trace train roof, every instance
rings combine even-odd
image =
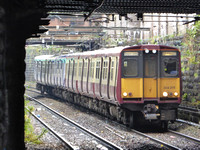
[[[41,56],[37,56],[33,59],[36,61],[45,61],[47,59],[54,58],[54,55],[39,55]]]
[[[89,56],[108,56],[116,55],[120,54],[123,50],[144,50],[146,48],[152,50],[150,49],[163,50],[178,50],[177,48],[163,45],[139,45],[135,46],[129,46],[121,47],[123,46],[111,48],[104,48],[97,50],[92,51],[80,52],[69,54],[59,56],[49,55],[44,55],[36,56],[35,59],[37,61],[51,60],[63,59],[63,60],[68,57],[71,58],[75,57],[79,58],[85,58]]]
[[[153,45],[150,44],[148,45],[142,45],[132,46],[125,48],[128,50],[134,50],[132,49],[137,50],[144,50],[145,48],[150,49],[162,50],[160,51],[164,50],[177,50],[177,51],[179,50],[175,47],[168,46],[164,45],[155,45],[151,44]]]

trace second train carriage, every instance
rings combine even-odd
[[[180,53],[178,49],[171,47],[159,45],[139,45],[141,46],[123,47],[118,47],[87,52],[70,54],[63,56],[39,56],[35,58],[36,63],[35,74],[38,89],[76,102],[82,105],[98,111],[104,114],[113,116],[126,124],[129,123],[131,127],[134,123],[134,120],[148,120],[160,123],[165,126],[167,125],[167,121],[172,121],[176,119],[177,112],[177,108],[181,101],[181,84]]]

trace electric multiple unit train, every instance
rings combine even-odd
[[[67,101],[78,104],[100,113],[108,117],[114,118],[132,127],[145,123],[155,123],[166,129],[167,127],[168,121],[174,121],[177,116],[177,108],[181,101],[181,73],[180,52],[177,48],[160,45],[139,45],[141,46],[124,47],[106,48],[98,50],[64,55],[61,56],[45,55],[35,57],[35,71],[34,73],[37,84],[37,89],[43,93],[46,92],[61,98]]]

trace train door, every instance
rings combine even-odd
[[[69,71],[69,89],[72,90],[73,90],[73,77],[74,65],[74,61],[72,58],[69,63],[69,68],[70,66]]]
[[[68,90],[69,86],[69,77],[68,79],[69,75],[69,59],[66,59],[66,63],[65,66],[66,64],[65,69],[65,86]]]
[[[77,69],[78,73],[77,79],[78,85],[78,90],[81,94],[82,92],[82,81],[83,67],[83,63],[84,63],[82,58],[80,58],[78,62],[78,67],[77,65],[78,69],[78,71]]]
[[[87,84],[88,80],[87,81],[88,77],[88,59],[86,59],[88,58],[84,59],[83,72],[83,76],[82,83],[83,93],[86,93],[84,94],[88,93],[87,90],[88,92],[88,88]]]
[[[158,52],[154,50],[152,51],[147,50],[143,52],[144,65],[144,82],[143,80],[144,86],[144,99],[153,99],[157,98],[158,94],[158,80],[157,82],[158,76]]]
[[[109,92],[108,94],[109,90],[109,71],[108,71],[110,67],[109,68],[110,63],[110,59],[109,57],[105,57],[103,58],[102,69],[101,84],[100,88],[101,94],[103,99],[109,99]]]
[[[78,60],[76,59],[74,59],[74,68],[73,81],[73,91],[76,91],[77,93],[77,84],[76,86],[77,78],[77,64]]]
[[[94,94],[94,83],[95,69],[95,59],[94,58],[90,58],[89,63],[89,68],[88,83],[88,92],[90,96],[93,96]]]
[[[110,79],[109,84],[109,99],[112,100],[116,100],[115,96],[116,92],[115,94],[116,88],[117,74],[118,59],[117,57],[111,57],[110,68],[109,74],[110,73],[109,81]]]
[[[100,99],[102,97],[101,92],[101,82],[102,68],[102,58],[100,57],[98,58],[96,58],[95,74],[95,86],[94,90],[95,88],[95,93],[96,97]]]

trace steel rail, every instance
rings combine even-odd
[[[174,134],[188,139],[194,141],[198,143],[200,143],[200,139],[189,136],[182,133],[177,132],[172,130],[167,130],[170,132]]]
[[[157,142],[158,143],[162,144],[167,147],[174,150],[181,150],[181,149],[177,147],[172,145],[160,140],[148,135],[133,129],[130,130],[144,137],[146,137],[152,140],[153,141]]]
[[[45,128],[49,130],[54,136],[64,143],[67,147],[68,148],[72,150],[76,150],[77,148],[71,145],[70,142],[67,141],[63,138],[50,127],[44,122],[33,113],[26,107],[24,108],[28,111],[29,111],[30,114],[36,119],[44,126],[45,126]]]
[[[103,138],[96,134],[81,126],[75,122],[61,114],[54,110],[44,104],[40,102],[34,98],[25,94],[25,96],[29,99],[34,101],[43,106],[60,117],[76,127],[85,133],[91,136],[96,138],[101,144],[102,142],[104,146],[105,145],[111,149],[118,150],[123,150],[123,149],[119,147],[113,143],[112,143],[109,141]]]
[[[179,106],[178,109],[187,110],[196,112],[200,112],[200,109],[196,108],[189,107],[183,106]]]
[[[188,121],[187,121],[180,119],[176,119],[177,122],[185,123],[189,125],[195,126],[199,128],[200,128],[200,124],[195,123]]]

